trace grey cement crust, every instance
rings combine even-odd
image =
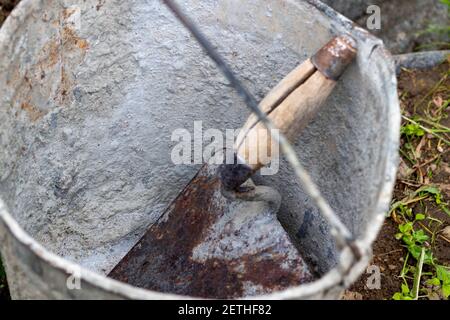
[[[60,282],[55,282],[56,289],[36,289],[45,277],[64,278],[57,271],[67,260],[100,274],[106,274],[133,245],[197,171],[200,166],[174,166],[170,160],[172,130],[179,128],[192,129],[194,121],[203,121],[204,128],[231,129],[240,128],[249,114],[244,104],[190,35],[158,1],[107,1],[98,10],[92,2],[24,0],[0,30],[0,56],[9,58],[0,60],[0,197],[5,204],[0,225],[4,238],[0,244],[7,270],[20,269],[27,263],[14,247],[55,272],[50,274],[37,273],[35,280],[22,282],[11,273],[11,290],[13,297],[62,296],[83,297],[83,292],[67,293]],[[277,1],[270,4],[259,1],[182,1],[188,15],[193,17],[251,91],[260,99],[293,68],[312,54],[333,36],[350,31],[358,41],[359,53],[357,61],[346,73],[320,114],[295,143],[298,154],[327,199],[367,252],[366,263],[370,253],[370,245],[379,230],[389,203],[396,169],[399,121],[394,64],[380,41],[364,32],[316,1]],[[324,278],[320,285],[282,293],[278,297],[326,296],[324,288],[338,281],[334,268],[338,263],[338,252],[329,233],[329,228],[312,202],[305,194],[287,164],[283,162],[278,175],[255,180],[277,189],[283,197],[279,218],[302,253]],[[151,297],[141,291],[124,287],[83,270],[91,296],[112,295],[131,297]],[[8,221],[10,215],[29,236],[59,258],[43,258],[27,250]],[[355,278],[365,267],[361,263],[348,280]],[[330,295],[335,297],[341,288],[335,288]]]

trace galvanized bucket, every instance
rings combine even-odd
[[[110,279],[105,276],[138,239],[196,172],[199,167],[174,165],[171,161],[171,133],[178,128],[192,129],[194,121],[202,121],[203,128],[232,129],[240,127],[249,115],[244,104],[188,33],[159,1],[136,0],[132,1],[22,0],[0,31],[0,248],[13,298],[80,299],[124,298],[133,299],[173,299],[181,296],[143,290]],[[325,198],[354,236],[360,256],[356,257],[346,248],[341,252],[334,242],[328,225],[287,164],[282,162],[279,174],[258,180],[278,189],[284,198],[279,218],[302,253],[319,275],[317,281],[258,298],[283,299],[334,299],[365,270],[371,255],[371,246],[383,222],[390,200],[396,172],[400,121],[394,63],[380,41],[318,1],[237,1],[190,0],[182,2],[184,10],[196,21],[252,92],[260,98],[292,69],[312,54],[334,35],[349,33],[357,40],[359,48],[358,60],[345,74],[327,105],[328,112],[321,113],[296,142],[297,153]]]

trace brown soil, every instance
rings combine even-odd
[[[14,7],[20,0],[0,0],[0,27],[6,18],[10,13]]]
[[[380,268],[381,276],[381,289],[369,289],[366,284],[372,274],[368,273],[362,275],[360,279],[348,290],[351,292],[355,292],[359,293],[359,299],[378,300],[388,299],[392,297],[395,292],[398,292],[401,285],[401,281],[398,277],[402,268],[407,250],[399,245],[399,241],[395,239],[394,235],[398,232],[397,225],[391,219],[387,219],[384,224],[378,238],[375,243],[373,249],[374,253],[374,257],[370,265],[375,265]]]
[[[367,300],[390,299],[394,293],[399,292],[402,281],[399,277],[407,252],[401,241],[395,239],[395,235],[398,231],[398,220],[394,218],[387,218],[374,245],[374,256],[371,264],[378,266],[381,272],[381,289],[367,289],[366,283],[371,274],[363,274],[359,280],[349,289],[343,298],[352,299],[363,299]],[[445,202],[450,200],[450,166],[450,148],[444,144],[440,146],[441,151],[436,153],[438,140],[427,134],[422,138],[416,138],[414,146],[421,156],[416,160],[420,168],[410,175],[404,173],[401,164],[394,192],[394,198],[393,202],[401,200],[412,191],[416,190],[423,185],[433,185],[438,186],[442,193]],[[401,102],[402,114],[411,117],[415,115],[425,116],[425,111],[430,101],[441,98],[445,101],[449,98],[450,78],[441,83],[443,90],[436,90],[430,96],[430,93],[449,71],[449,63],[447,62],[431,70],[421,71],[403,71],[399,78],[399,94]],[[434,199],[427,199],[417,203],[411,207],[414,214],[425,212],[428,217],[432,217],[443,221],[442,225],[423,221],[423,225],[432,230],[441,230],[450,225],[450,217],[435,203]],[[450,265],[450,244],[439,232],[432,247],[433,253],[439,264]],[[450,124],[449,107],[447,107],[446,113],[440,123],[448,127]],[[402,157],[402,162],[405,166],[412,167],[408,161]],[[408,263],[415,266],[415,260],[410,257]],[[424,266],[424,272],[431,271],[428,266]],[[406,142],[402,137],[402,148]],[[422,139],[422,147],[417,147]],[[431,178],[427,173],[432,172]],[[429,161],[437,157],[435,161]]]
[[[426,116],[425,111],[428,101],[436,100],[440,96],[444,101],[450,98],[450,78],[447,78],[441,85],[443,89],[436,92],[436,93],[427,99],[427,95],[450,70],[450,63],[448,61],[433,69],[425,71],[403,72],[399,79],[399,92],[409,92],[410,96],[403,100],[404,112],[407,116],[415,115]],[[420,184],[438,186],[442,192],[445,201],[450,202],[450,148],[444,144],[440,153],[439,158],[421,168],[421,173],[417,172],[415,178],[420,181],[421,175],[424,177]],[[433,251],[439,262],[450,266],[450,243],[438,236]],[[450,225],[450,217],[436,205],[435,201],[425,200],[425,205],[427,209],[427,214],[432,217],[444,222],[444,224],[441,228]],[[425,163],[436,157],[437,139],[430,139],[427,145],[423,146],[420,162]],[[400,196],[403,191],[403,195],[408,186],[400,182],[396,184],[394,196]],[[450,107],[447,107],[446,116],[439,123],[444,126],[450,127]],[[423,208],[418,202],[413,208],[413,213],[419,213],[423,212]],[[414,110],[414,106],[424,99],[425,101]],[[432,172],[432,178],[427,177],[427,172]],[[434,163],[438,161],[437,165]]]

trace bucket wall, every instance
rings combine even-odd
[[[105,278],[107,274],[192,177],[200,166],[174,166],[170,157],[175,141],[171,141],[171,134],[177,127],[193,131],[194,121],[201,121],[204,129],[238,129],[250,115],[244,104],[190,35],[159,1],[79,1],[22,0],[0,31],[0,247],[6,267],[12,298],[176,298],[171,295],[142,290]],[[397,98],[394,63],[381,42],[318,1],[204,1],[188,0],[180,3],[188,14],[193,17],[251,91],[260,99],[292,69],[311,55],[334,35],[350,32],[358,42],[359,54],[356,63],[346,72],[325,108],[295,143],[298,154],[326,198],[355,236],[364,253],[363,259],[343,278],[338,271],[342,264],[326,223],[313,203],[305,194],[284,161],[277,176],[256,178],[257,182],[275,186],[284,197],[279,217],[299,249],[322,277],[314,283],[271,294],[269,298],[337,298],[340,291],[360,275],[370,258],[370,250],[388,207],[396,171],[400,116]],[[81,290],[71,290],[67,284],[73,274],[81,283]]]

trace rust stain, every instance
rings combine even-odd
[[[67,104],[70,100],[70,96],[67,94],[71,91],[72,85],[72,81],[70,77],[66,72],[66,71],[63,65],[61,68],[61,75],[60,84],[58,87],[58,94],[55,98],[55,100],[59,100],[59,102],[63,105]]]
[[[60,58],[60,46],[58,42],[56,41],[51,41],[47,43],[46,43],[42,49],[40,54],[38,56],[42,58],[39,60],[39,64],[41,68],[41,69],[45,69],[50,68],[54,66],[59,62]]]
[[[86,39],[81,39],[77,41],[77,44],[79,48],[83,50],[87,50],[89,47],[89,45]]]
[[[63,19],[64,19],[68,20],[66,19],[70,18],[70,16],[76,12],[76,9],[74,8],[68,8],[63,10],[62,15]]]
[[[45,113],[40,110],[36,107],[27,102],[25,102],[21,104],[21,109],[25,111],[28,115],[31,121],[34,122],[41,118],[41,117],[45,115]]]
[[[112,278],[140,287],[161,292],[173,293],[197,297],[227,299],[242,297],[245,292],[245,282],[249,281],[256,285],[261,286],[266,293],[286,288],[313,280],[309,273],[291,268],[287,269],[281,266],[286,262],[286,257],[268,249],[252,254],[243,254],[239,258],[229,259],[212,258],[202,262],[194,260],[192,256],[194,248],[204,241],[211,226],[218,220],[225,209],[223,204],[215,198],[216,192],[220,192],[220,181],[216,175],[209,174],[204,166],[166,211],[167,219],[152,226],[140,240],[109,274]]]
[[[355,58],[357,54],[356,41],[348,35],[343,35],[331,39],[327,44],[317,51],[317,53],[312,56],[311,61],[318,70],[328,78],[333,80],[337,80],[348,66]]]
[[[87,50],[89,46],[87,40],[82,38],[78,37],[73,29],[67,26],[66,26],[62,28],[62,38],[63,44],[65,48],[63,49],[66,49],[70,51],[74,49],[74,48],[78,48],[83,50]]]

